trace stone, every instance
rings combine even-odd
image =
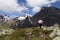
[[[57,37],[52,40],[60,40],[60,37]]]

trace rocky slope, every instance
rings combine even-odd
[[[16,28],[23,28],[32,27],[31,20],[32,17],[31,16],[27,16],[22,20],[21,20],[17,18],[19,20],[14,21],[16,22],[12,24],[11,27],[11,28],[15,29]]]
[[[60,9],[53,7],[43,7],[40,12],[39,12],[32,17],[34,18],[32,18],[34,23],[37,23],[38,20],[41,19],[43,20],[45,25],[48,26],[52,26],[57,23],[60,24]]]

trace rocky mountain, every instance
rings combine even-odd
[[[1,21],[6,22],[12,20],[14,19],[6,15],[4,16],[0,15],[0,21],[3,20]]]
[[[34,23],[37,23],[38,20],[41,19],[44,21],[44,25],[48,26],[52,26],[57,23],[60,24],[60,9],[53,7],[43,7],[40,12],[39,12],[32,17],[34,18],[32,18]]]
[[[49,26],[53,26],[55,24],[60,24],[60,9],[53,7],[43,7],[40,12],[36,13],[34,16],[32,16],[28,14],[24,15],[26,16],[20,17],[22,16],[15,18],[17,19],[13,21],[16,21],[11,25],[12,26],[10,27],[15,29],[16,28],[20,28],[33,27],[37,27],[38,26],[37,21],[38,23],[38,20],[42,19],[44,21],[43,25],[45,25],[49,27]]]
[[[17,19],[14,24],[12,24],[11,28],[15,29],[16,28],[23,28],[32,27],[31,21],[32,22],[31,20],[32,16],[28,14],[26,14],[26,15],[15,18]]]
[[[5,28],[3,29],[7,28],[11,28],[10,27],[13,22],[13,18],[10,17],[6,15],[7,16],[4,16],[0,15],[0,29]]]
[[[23,15],[25,16],[21,16],[16,19],[19,20],[24,20],[28,17],[32,17],[32,15],[28,14]]]

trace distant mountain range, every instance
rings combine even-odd
[[[33,16],[32,17],[28,16],[23,20],[21,20],[16,23],[20,24],[17,26],[19,28],[20,27],[24,28],[22,27],[37,27],[38,26],[37,21],[38,23],[38,20],[42,19],[44,21],[43,25],[45,25],[49,27],[50,26],[52,26],[57,23],[58,24],[60,24],[60,9],[53,7],[43,7],[40,12],[37,13]]]
[[[26,27],[24,28],[31,27],[32,27],[31,20],[32,16],[28,14],[24,15],[26,16],[21,16],[14,19],[16,21],[14,22],[16,23],[12,24],[12,28],[22,28]]]
[[[4,16],[0,15],[0,23],[4,23],[12,20],[14,19],[6,15]]]
[[[43,24],[49,27],[50,26],[52,26],[57,23],[58,24],[60,24],[60,9],[53,7],[43,7],[40,12],[37,13],[33,16],[32,16],[29,14],[27,14],[24,16],[17,17],[12,20],[15,21],[15,22],[11,24],[11,28],[15,29],[16,28],[20,28],[33,27],[37,27],[38,26],[37,22],[39,22],[37,21],[41,19],[45,22]]]

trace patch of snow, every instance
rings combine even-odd
[[[33,16],[29,14],[25,14],[26,18],[28,16],[32,17]]]
[[[23,16],[18,17],[18,20],[22,20],[26,19],[27,16],[32,17],[32,15],[28,14],[26,14]]]
[[[17,19],[19,20],[23,20],[27,18],[22,16],[21,16]]]

